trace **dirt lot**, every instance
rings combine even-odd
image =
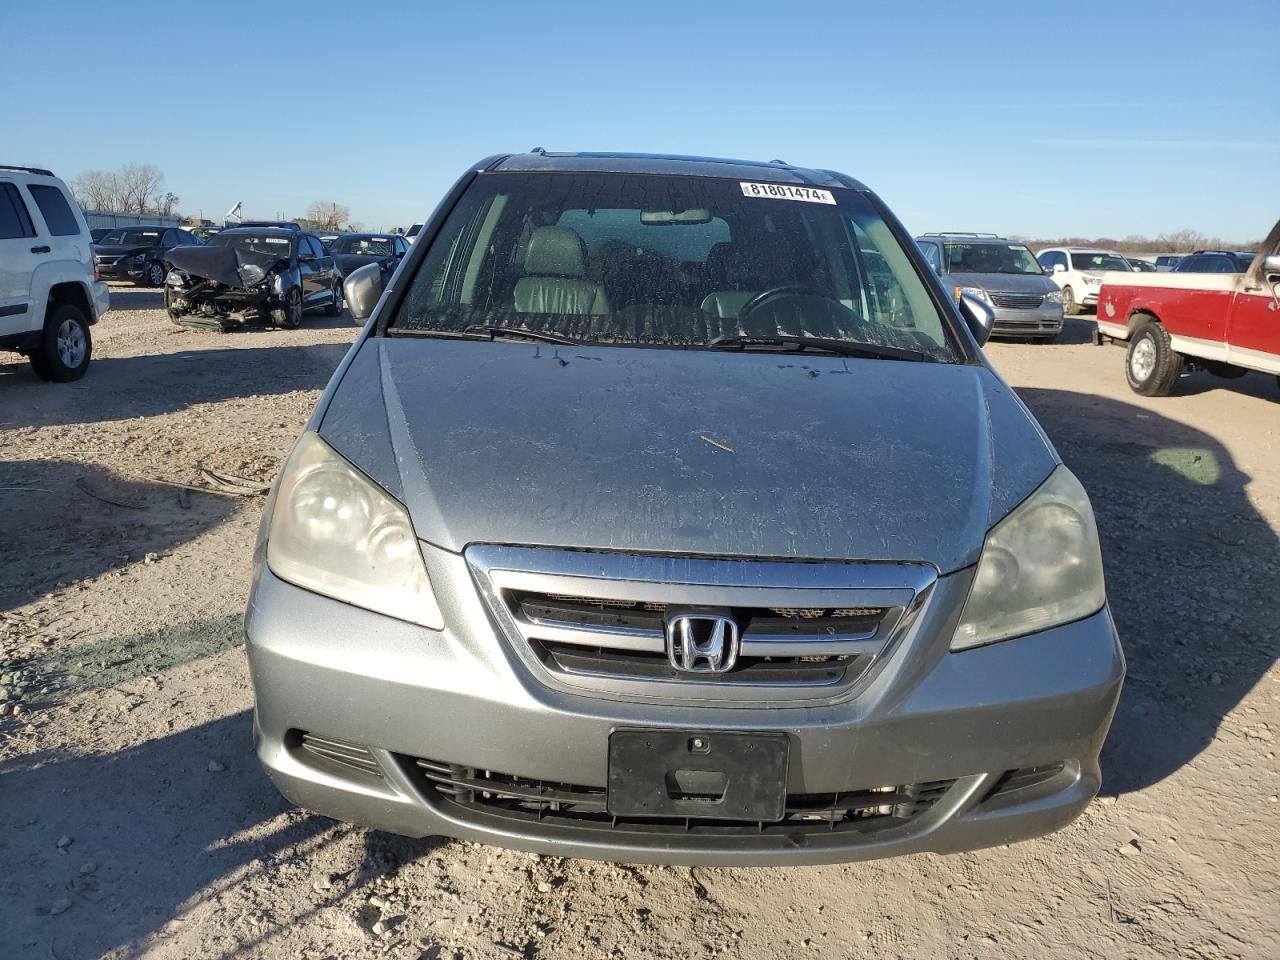
[[[172,327],[152,293],[117,287],[88,378],[69,387],[41,384],[14,355],[0,355],[0,696],[11,705],[0,719],[0,956],[17,958],[234,957],[867,957],[1280,957],[1279,774],[1275,751],[1280,725],[1280,588],[1280,391],[1260,374],[1229,382],[1197,374],[1172,399],[1141,400],[1124,386],[1120,349],[1092,347],[1081,319],[1054,345],[993,344],[988,352],[1033,409],[1094,498],[1104,540],[1110,595],[1129,659],[1129,678],[1104,759],[1105,793],[1070,829],[1040,841],[950,858],[927,856],[839,867],[775,870],[629,867],[541,858],[463,843],[401,840],[290,810],[266,780],[250,750],[251,693],[238,632],[261,501],[190,493],[155,481],[195,482],[198,466],[269,480],[356,330],[350,320],[309,315],[302,330],[200,335]]]

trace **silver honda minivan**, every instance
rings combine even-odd
[[[968,849],[1036,836],[1069,824],[1099,790],[1099,755],[1122,685],[1124,662],[1105,596],[1098,537],[1089,500],[1028,411],[980,352],[993,317],[987,305],[944,289],[903,227],[871,191],[843,174],[770,163],[622,154],[558,154],[543,151],[485,159],[458,180],[391,277],[368,265],[346,279],[348,304],[368,324],[339,368],[282,471],[264,515],[246,621],[258,757],[287,799],[322,814],[402,834],[449,836],[556,855],[677,864],[803,864]]]

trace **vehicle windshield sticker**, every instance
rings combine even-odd
[[[748,182],[739,182],[743,195],[747,197],[758,198],[783,199],[836,205],[836,201],[830,191],[794,185]]]
[[[287,245],[289,241],[287,239],[281,238],[268,237],[264,239],[266,243],[270,244]]]

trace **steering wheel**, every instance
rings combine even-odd
[[[762,291],[751,298],[739,309],[738,316],[739,321],[744,320],[748,314],[758,309],[770,301],[778,298],[792,296],[809,296],[837,302],[833,297],[813,287],[795,284],[775,286]]]

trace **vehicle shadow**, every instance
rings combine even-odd
[[[164,305],[164,294],[160,288],[141,287],[130,284],[110,284],[110,308],[105,317],[109,318],[111,311],[130,311],[162,309]]]
[[[322,390],[349,347],[347,343],[288,345],[289,331],[263,330],[261,337],[248,333],[243,335],[189,334],[199,348],[164,354],[94,359],[85,378],[73,384],[49,384],[38,379],[25,361],[0,366],[0,428],[75,424],[148,417],[184,410],[194,405],[241,397],[273,395],[302,390]],[[338,326],[351,322],[340,318],[322,318]]]
[[[309,898],[300,909],[311,913],[345,902],[362,903],[361,890],[404,863],[426,855],[436,842],[368,834],[346,839],[347,828],[291,807],[270,784],[254,754],[251,713],[247,710],[109,754],[46,752],[0,762],[4,801],[0,806],[0,900],[3,904],[6,955],[34,955],[62,957],[136,957],[148,953],[149,939],[167,923],[206,902],[265,880],[295,858],[333,862],[325,849],[341,843],[344,875],[333,889]],[[291,917],[265,927],[224,954],[241,955],[287,931]],[[57,845],[63,835],[71,841],[64,849]]]
[[[142,478],[126,477],[88,461],[40,459],[0,462],[0,554],[4,576],[0,583],[0,610],[8,610],[34,600],[59,586],[95,577],[117,566],[142,560],[149,553],[162,554],[180,544],[193,540],[224,521],[239,505],[233,498],[184,491]]]
[[[1249,480],[1214,437],[1134,405],[1090,394],[1031,388],[1018,391],[1050,435],[1063,458],[1088,489],[1100,528],[1110,602],[1128,661],[1128,679],[1103,757],[1104,794],[1136,791],[1161,781],[1195,758],[1214,741],[1223,720],[1257,684],[1280,655],[1273,624],[1275,585],[1280,578],[1280,539],[1245,494]]]

